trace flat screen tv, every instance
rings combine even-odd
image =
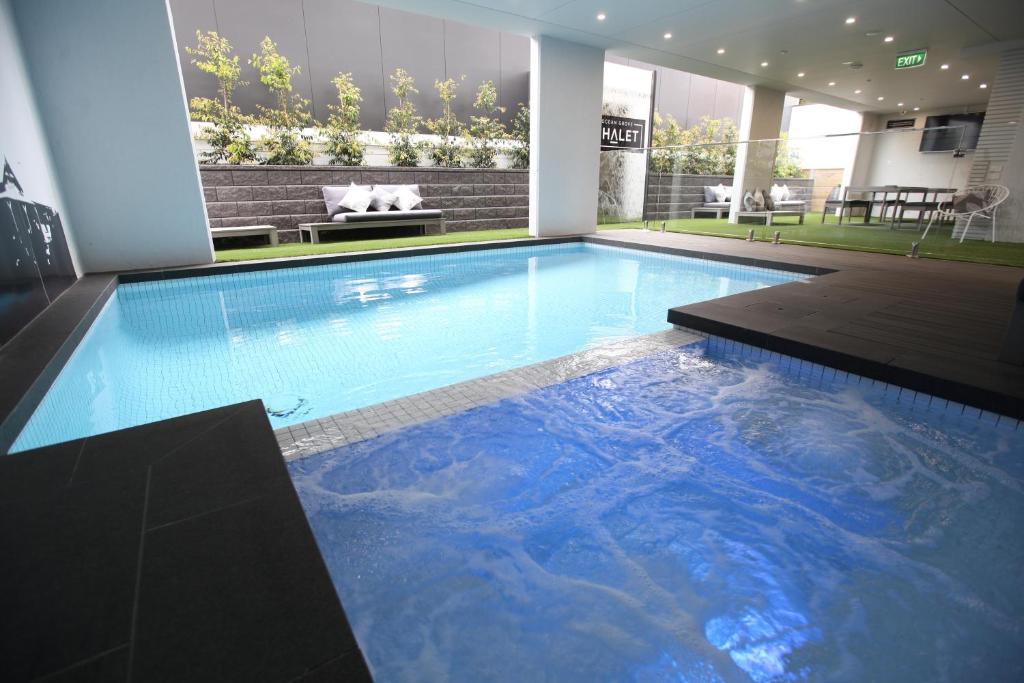
[[[926,119],[925,130],[922,135],[919,151],[924,152],[936,152],[953,151],[957,149],[966,150],[974,150],[977,146],[985,113],[953,114],[930,116]]]

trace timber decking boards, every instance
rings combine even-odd
[[[1014,303],[1016,287],[1024,275],[1024,269],[791,245],[782,245],[671,233],[620,230],[603,232],[593,240],[605,243],[702,252],[708,259],[721,256],[807,266],[836,271],[801,282],[794,282],[676,308],[668,313],[672,323],[749,343],[1018,418],[1024,418],[1024,368],[997,361]]]

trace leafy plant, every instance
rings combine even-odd
[[[425,124],[428,130],[441,138],[440,142],[434,144],[430,149],[428,155],[435,165],[446,167],[460,167],[460,146],[457,142],[464,126],[458,120],[452,109],[452,103],[455,99],[458,86],[465,78],[464,74],[458,81],[451,78],[444,81],[436,80],[434,86],[442,102],[442,113],[439,118],[427,120]]]
[[[392,90],[399,104],[388,111],[385,124],[385,131],[391,133],[391,140],[388,147],[389,161],[393,166],[417,166],[423,145],[412,140],[422,120],[416,113],[415,107],[409,98],[413,94],[418,94],[413,78],[402,68],[397,68],[391,76]]]
[[[313,156],[310,144],[310,137],[302,133],[302,128],[312,124],[312,117],[306,110],[309,102],[293,91],[292,77],[300,72],[300,66],[292,67],[288,59],[279,53],[276,45],[267,35],[260,44],[260,52],[251,56],[250,64],[260,72],[260,80],[277,100],[277,108],[271,108],[258,104],[261,121],[270,128],[270,132],[261,141],[267,152],[266,164],[309,164]]]
[[[337,90],[339,105],[328,105],[332,113],[325,128],[326,150],[330,157],[330,163],[349,166],[358,166],[363,164],[365,148],[359,137],[359,125],[360,105],[362,98],[360,89],[354,84],[351,73],[340,73],[332,81]]]
[[[788,137],[788,133],[781,133],[780,138],[777,144],[774,176],[777,178],[802,178],[807,177],[807,172],[800,167],[800,162],[799,155],[789,148]]]
[[[204,33],[196,31],[196,48],[186,47],[186,52],[192,57],[191,61],[200,71],[213,75],[218,83],[218,99],[196,97],[190,101],[191,120],[210,122],[211,126],[203,128],[199,137],[211,145],[211,150],[200,154],[200,163],[217,163],[222,161],[233,164],[254,161],[257,156],[252,142],[244,127],[252,119],[242,114],[238,107],[231,104],[231,96],[235,89],[247,85],[240,77],[239,56],[231,56],[232,47],[229,41],[212,31]]]
[[[511,167],[515,169],[528,169],[530,164],[530,115],[529,108],[520,102],[517,111],[513,119],[510,137],[518,143],[510,152],[511,160]]]
[[[677,146],[666,149],[657,149],[652,152],[650,164],[652,170],[657,172],[702,175],[730,175],[734,174],[738,131],[730,118],[715,119],[705,116],[696,125],[686,129],[681,128],[670,114],[666,124],[656,112],[653,139],[654,147]]]
[[[497,149],[495,142],[506,137],[506,131],[498,116],[506,109],[497,105],[497,90],[492,80],[487,80],[479,86],[473,107],[482,114],[470,116],[470,123],[464,135],[468,143],[465,155],[466,166],[477,168],[495,168]]]

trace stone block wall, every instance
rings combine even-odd
[[[648,220],[665,220],[690,217],[690,211],[704,203],[703,187],[707,185],[714,186],[720,184],[731,185],[733,181],[732,176],[710,176],[662,173],[649,173],[645,214]],[[803,199],[810,202],[814,184],[813,179],[803,179],[783,178],[774,180],[774,184],[787,184],[797,199]]]
[[[232,227],[261,224],[278,226],[281,242],[298,242],[298,223],[328,221],[320,187],[325,185],[372,184],[419,184],[424,208],[442,209],[448,231],[498,229],[528,226],[528,170],[317,166],[201,166],[200,169],[210,227]]]

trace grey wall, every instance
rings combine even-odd
[[[274,104],[248,61],[266,34],[278,44],[279,51],[302,70],[293,80],[295,91],[310,100],[314,116],[324,122],[329,115],[328,104],[336,103],[336,91],[330,81],[340,72],[351,72],[363,95],[362,124],[365,129],[382,130],[387,108],[395,104],[388,77],[396,67],[403,67],[415,78],[420,94],[412,99],[423,117],[437,117],[441,107],[433,86],[434,80],[467,76],[456,100],[455,112],[463,122],[469,117],[476,88],[483,80],[493,80],[498,87],[500,103],[508,108],[503,118],[509,123],[518,103],[527,103],[529,87],[529,40],[525,37],[348,0],[169,0],[188,98],[216,95],[216,80],[194,68],[184,47],[195,45],[195,31],[215,30],[231,42],[243,65],[243,78],[251,84],[238,92],[234,100],[246,113],[255,113],[255,104]]]
[[[626,65],[656,71],[655,110],[663,115],[670,114],[684,127],[689,127],[698,123],[702,116],[717,118],[730,118],[738,125],[740,117],[744,87],[740,85],[625,58],[620,58],[609,55],[606,60]]]

